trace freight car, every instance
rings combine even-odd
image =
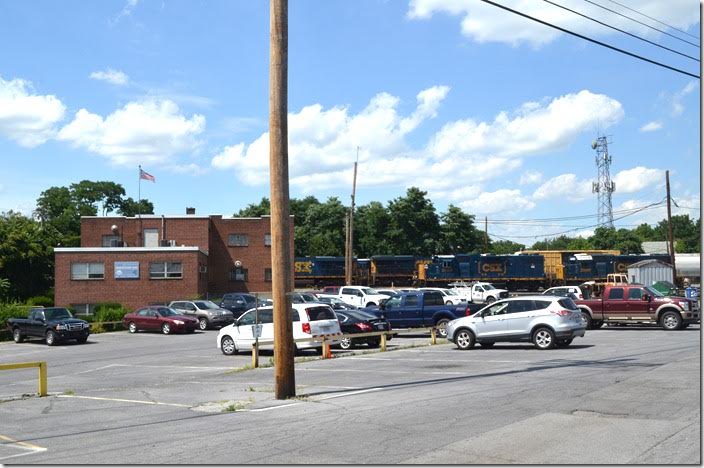
[[[345,285],[345,258],[336,256],[315,256],[313,257],[296,257],[294,261],[294,279],[296,287],[318,287],[332,285]],[[370,285],[370,260],[354,258],[353,283],[357,285]]]
[[[417,286],[419,266],[431,262],[431,257],[425,257],[409,255],[376,255],[371,257],[371,285],[376,286]]]
[[[544,258],[540,255],[505,255],[483,254],[437,255],[428,266],[425,275],[425,282],[429,285],[445,285],[450,282],[461,281],[487,281],[510,290],[534,290],[545,284]]]

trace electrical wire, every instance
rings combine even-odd
[[[549,0],[543,0],[543,1],[555,6],[563,9],[607,27],[627,35],[663,49],[688,58],[700,63],[698,58],[692,56],[662,45],[632,33],[608,24],[584,14]]]
[[[519,223],[525,221],[533,222],[538,221],[563,221],[594,218],[599,217],[599,214],[590,214],[588,215],[582,215],[567,217],[543,218],[538,218],[518,220],[491,220],[492,223],[499,224]],[[627,209],[617,210],[613,210],[611,214],[621,214],[633,212],[645,209],[664,203],[667,197],[663,197],[660,201],[638,207]]]
[[[700,79],[700,76],[647,58],[619,48],[561,27],[526,14],[489,0],[480,0],[483,2],[510,12],[566,33],[585,40],[621,53],[644,61],[694,78]]]
[[[699,40],[699,37],[689,33],[683,30],[652,17],[645,14],[639,11],[618,2],[614,0],[606,0],[612,3],[620,6],[626,9],[634,12],[645,17],[654,21],[670,28],[676,30],[696,39]]]
[[[681,41],[699,48],[699,44],[693,43],[684,39],[652,26],[637,20],[629,16],[623,14],[617,11],[610,9],[591,0],[583,0],[586,2],[596,6],[610,12],[620,16],[628,19],[649,28],[674,38]]]

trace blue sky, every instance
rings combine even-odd
[[[700,80],[637,60],[531,22],[476,0],[344,1],[291,1],[289,7],[289,143],[292,198],[313,195],[322,200],[335,195],[348,204],[356,150],[361,149],[356,203],[389,200],[404,194],[408,186],[426,189],[439,212],[452,203],[489,222],[489,233],[528,244],[551,233],[589,234],[598,220],[594,217],[561,222],[539,221],[526,225],[491,223],[495,220],[523,220],[597,214],[597,200],[590,187],[597,174],[591,142],[600,133],[608,135],[616,190],[612,205],[620,214],[664,199],[664,170],[669,170],[678,212],[700,217]],[[116,181],[136,199],[138,165],[156,177],[156,183],[142,181],[142,195],[152,201],[158,214],[181,214],[191,205],[201,214],[230,214],[268,195],[268,1],[12,1],[0,0],[0,127],[0,211],[17,210],[29,215],[41,190],[86,179]],[[607,29],[542,1],[500,0],[505,5],[669,65],[699,74],[699,63]],[[619,0],[641,12],[699,37],[699,2],[692,1]],[[668,47],[699,58],[699,48],[579,0],[557,0],[561,4]],[[632,227],[642,222],[655,223],[666,215],[663,205],[622,218],[616,226]],[[700,40],[669,28],[607,0],[599,3],[698,45]]]

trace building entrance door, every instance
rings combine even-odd
[[[144,247],[158,247],[158,240],[159,234],[158,229],[154,228],[148,228],[144,230]]]

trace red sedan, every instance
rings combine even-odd
[[[123,326],[128,329],[130,333],[135,333],[139,330],[159,330],[164,334],[169,334],[173,332],[182,332],[193,333],[199,323],[197,319],[178,314],[175,310],[164,306],[146,306],[124,316],[122,320]]]

